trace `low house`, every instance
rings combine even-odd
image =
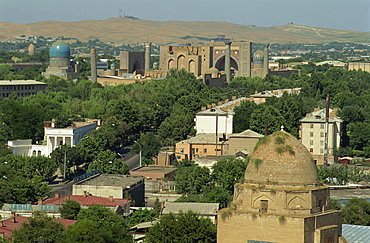
[[[291,94],[299,94],[301,89],[302,88],[291,88],[293,89],[288,89],[270,90],[262,91],[258,93],[257,92],[254,94],[249,96],[251,97],[247,100],[253,101],[257,103],[262,103],[266,102],[266,99],[269,98],[273,97],[280,98],[284,93]]]
[[[134,202],[134,206],[144,206],[144,196],[145,188],[144,181],[145,177],[142,176],[128,175],[102,174],[99,174],[78,182],[73,185],[72,192],[73,195],[91,195],[99,197],[122,199],[129,195]]]
[[[196,160],[200,158],[206,157],[235,156],[239,152],[246,154],[248,154],[253,151],[255,144],[264,136],[253,131],[248,129],[240,133],[226,134],[203,133],[182,141],[176,143],[175,151],[177,160],[181,160],[186,159],[190,161]]]
[[[22,223],[26,223],[29,222],[29,217],[18,216],[14,214],[13,213],[12,217],[4,219],[0,219],[0,240],[1,238],[5,238],[7,239],[11,237],[13,231],[18,229],[22,227]],[[75,223],[76,221],[77,220],[73,220],[58,218],[54,218],[51,220],[54,220],[63,224],[66,228],[70,225]]]
[[[85,195],[71,195],[67,196],[59,197],[57,195],[53,198],[48,198],[42,201],[43,206],[44,205],[62,205],[64,204],[66,200],[73,200],[78,202],[81,206],[82,207],[86,207],[94,205],[99,205],[110,208],[110,209],[118,214],[129,214],[130,212],[130,206],[131,200],[127,199],[119,199],[111,197],[107,198],[89,195],[90,194],[85,193]]]
[[[339,159],[339,163],[341,164],[345,164],[350,165],[352,160],[354,159],[351,157],[343,157]]]
[[[133,176],[144,176],[146,181],[157,180],[161,180],[164,178],[171,180],[173,179],[176,172],[177,168],[172,166],[167,166],[147,165],[149,166],[144,166],[136,168],[129,173]]]
[[[182,212],[192,211],[198,214],[203,217],[207,217],[211,219],[213,223],[217,223],[217,215],[219,208],[219,203],[199,203],[191,202],[187,203],[177,202],[165,202],[162,210],[161,215],[172,213],[176,215]]]

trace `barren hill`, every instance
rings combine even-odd
[[[222,34],[233,39],[235,41],[252,41],[262,43],[319,43],[336,41],[341,42],[368,43],[370,39],[370,33],[353,31],[330,29],[290,24],[280,26],[268,27],[258,27],[234,24],[226,22],[207,21],[196,21],[192,22],[180,21],[152,21],[139,19],[119,18],[111,18],[104,20],[90,20],[71,22],[65,22],[49,21],[26,24],[0,22],[0,40],[9,40],[19,38],[19,35],[53,37],[74,37],[84,41],[97,38],[103,41],[109,41],[119,44],[140,43],[148,40],[156,44],[167,43],[194,43],[203,42],[217,35]]]

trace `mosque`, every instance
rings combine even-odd
[[[308,150],[293,136],[283,131],[279,131],[260,140],[251,156],[245,173],[244,182],[234,186],[234,197],[230,208],[220,210],[218,217],[217,242],[222,243],[317,243],[343,243],[347,242],[342,235],[342,218],[341,211],[333,210],[330,204],[330,191],[327,185],[322,184],[319,180],[315,164]]]
[[[41,74],[48,79],[52,75],[54,75],[66,79],[70,78],[75,79],[79,76],[79,68],[77,62],[70,62],[70,48],[68,44],[60,40],[58,40],[52,44],[49,51],[50,59],[50,63],[46,71]]]

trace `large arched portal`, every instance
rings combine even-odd
[[[176,62],[172,59],[171,58],[168,62],[168,70],[175,69],[176,68],[175,63]]]
[[[188,67],[189,72],[195,74],[193,75],[198,75],[194,72],[196,72],[196,64],[194,60],[190,60]]]
[[[132,72],[136,72],[138,74],[143,74],[143,69],[141,67],[140,63],[137,61],[135,61],[133,65],[133,69]]]
[[[224,56],[217,60],[217,61],[215,65],[215,69],[216,68],[220,71],[226,71],[224,70],[225,68],[225,56]],[[236,61],[232,58],[230,60],[230,66],[231,70],[235,70],[237,71],[238,69],[238,65]]]
[[[177,63],[178,65],[178,70],[184,69],[187,70],[187,65],[185,56],[181,55],[178,57]]]

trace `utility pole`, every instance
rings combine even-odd
[[[64,169],[63,178],[65,181],[66,177],[66,152],[67,148],[65,148],[65,149],[64,153],[65,151],[64,156]]]
[[[142,148],[141,144],[136,141],[134,141],[137,145],[138,143],[139,149],[140,147],[139,159],[140,163],[139,161],[140,165],[139,163],[140,168],[142,165]]]
[[[330,100],[330,96],[329,92],[327,92],[326,99],[326,106],[325,123],[325,136],[324,159],[324,165],[327,166],[328,164],[328,139],[329,121],[329,112]]]

